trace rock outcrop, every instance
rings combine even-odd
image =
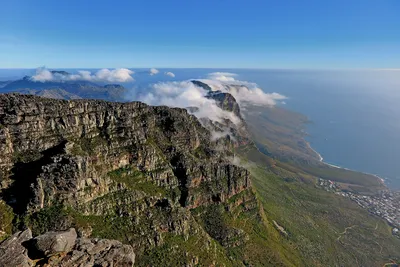
[[[233,95],[227,92],[223,92],[219,90],[215,91],[207,84],[204,82],[196,80],[190,81],[196,86],[202,88],[208,92],[206,98],[214,100],[217,106],[223,110],[229,112],[233,115],[231,119],[225,119],[219,122],[209,120],[205,118],[201,119],[202,123],[206,128],[215,133],[215,138],[219,138],[222,136],[228,136],[233,144],[236,146],[245,145],[251,143],[250,136],[248,132],[246,123],[241,114],[240,107],[238,103]],[[198,107],[188,107],[189,112],[194,113],[198,111]]]
[[[239,105],[236,100],[230,93],[226,93],[219,91],[212,91],[214,92],[210,92],[207,96],[207,98],[215,100],[218,106],[222,109],[231,112],[237,117],[244,123],[243,119],[241,114]]]
[[[0,267],[13,266],[29,267],[38,266],[75,266],[79,267],[104,266],[109,266],[122,267],[133,266],[135,261],[135,255],[132,247],[128,245],[124,245],[120,242],[115,240],[80,238],[76,239],[76,232],[73,228],[68,231],[60,232],[51,232],[32,238],[32,234],[30,229],[16,233],[1,243],[0,244]]]
[[[1,243],[0,244],[0,267],[12,266],[16,266],[25,267],[31,266],[29,257],[28,256],[28,251],[23,244],[28,241],[32,238],[32,233],[30,229],[26,229],[28,230],[18,232],[13,235]]]
[[[212,88],[207,84],[203,82],[196,80],[191,80],[191,82],[195,85],[204,89],[208,91],[212,91]]]

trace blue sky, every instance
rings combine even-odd
[[[110,1],[70,0],[66,1],[30,0],[5,0],[0,3],[0,68],[32,68],[40,66],[77,68],[126,67],[157,67],[270,68],[400,68],[400,0],[354,0],[278,1],[228,0]]]

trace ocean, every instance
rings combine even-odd
[[[400,70],[321,70],[317,71],[309,70],[271,70],[207,69],[161,69],[160,74],[152,76],[148,75],[148,69],[137,69],[134,76],[136,81],[126,86],[134,88],[145,88],[150,83],[161,81],[168,81],[198,78],[205,78],[208,73],[216,71],[226,71],[238,74],[237,79],[256,83],[266,92],[276,92],[286,96],[284,108],[306,115],[311,122],[306,125],[307,139],[315,150],[323,156],[324,162],[338,166],[377,175],[385,179],[385,183],[392,189],[400,189]],[[15,79],[27,74],[32,74],[33,70],[0,70],[0,80]],[[162,74],[166,71],[173,71],[177,77],[172,78]]]

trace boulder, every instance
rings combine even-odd
[[[72,250],[75,244],[77,238],[77,234],[74,228],[72,228],[67,231],[59,232],[48,232],[42,235],[38,236],[33,239],[33,244],[36,250],[46,256],[57,253],[62,252],[66,253]]]
[[[27,250],[22,244],[32,238],[32,233],[30,229],[26,229],[28,230],[18,232],[13,235],[4,241],[0,245],[0,267],[13,266],[26,267],[31,266],[30,261]]]

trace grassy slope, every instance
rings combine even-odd
[[[227,255],[232,260],[231,265],[262,266],[300,266],[306,263],[290,241],[276,230],[273,225],[265,216],[260,204],[252,191],[245,191],[229,200],[227,205],[223,204],[197,208],[191,212],[202,227],[207,230],[211,237],[223,244]],[[221,241],[221,236],[229,236],[228,242]],[[237,201],[242,198],[248,199],[243,203]]]
[[[268,222],[275,221],[285,229],[289,234],[288,240],[306,262],[305,266],[376,266],[386,262],[390,259],[400,257],[400,240],[391,235],[391,228],[382,220],[372,216],[349,200],[337,195],[323,191],[315,187],[311,178],[306,175],[300,175],[276,166],[268,169],[262,162],[267,158],[255,149],[241,149],[240,154],[244,156],[247,167],[252,173],[254,187],[261,202]],[[250,154],[253,159],[258,158],[256,162],[246,160]]]

